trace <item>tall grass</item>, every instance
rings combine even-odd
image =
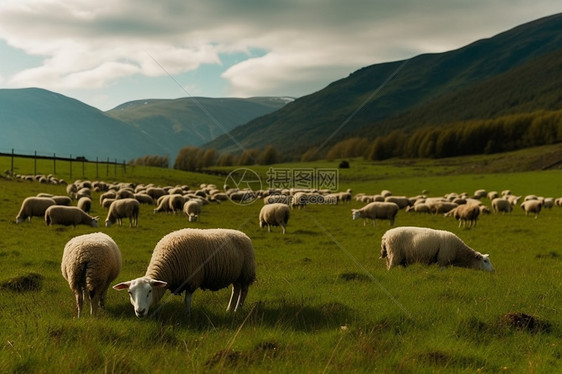
[[[3,233],[0,237],[0,284],[30,274],[40,274],[39,289],[21,292],[0,288],[0,373],[47,372],[68,373],[81,372],[158,373],[181,372],[432,372],[555,372],[562,365],[562,282],[562,247],[558,239],[562,222],[562,208],[543,211],[537,219],[525,216],[519,207],[511,215],[484,215],[473,229],[459,229],[453,218],[399,212],[395,225],[425,226],[453,231],[473,248],[489,254],[497,272],[492,274],[466,269],[416,265],[387,271],[379,258],[380,238],[389,225],[385,220],[373,227],[351,219],[350,209],[362,206],[356,202],[334,206],[312,206],[292,211],[286,236],[277,228],[270,234],[258,227],[257,217],[262,201],[244,206],[229,203],[205,205],[199,222],[190,223],[180,215],[152,214],[152,207],[142,205],[138,228],[121,227],[97,228],[113,237],[123,252],[123,268],[117,282],[143,275],[155,243],[166,233],[184,227],[224,227],[242,230],[252,238],[256,253],[258,281],[251,287],[245,308],[235,315],[225,312],[230,290],[195,292],[191,317],[186,317],[182,298],[167,293],[159,305],[158,312],[145,319],[136,319],[126,294],[109,290],[106,310],[96,317],[76,318],[74,296],[60,273],[60,260],[65,243],[72,237],[97,230],[89,227],[48,227],[37,216],[29,223],[17,225],[13,222],[24,197],[42,192],[64,194],[64,187],[1,179],[0,223]],[[355,163],[346,171],[340,171],[340,189],[352,188],[354,192],[376,193],[385,187],[397,194],[413,195],[427,189],[432,196],[454,191],[472,193],[475,188],[498,189],[510,188],[516,194],[534,193],[545,196],[562,196],[561,171],[490,174],[443,175],[443,164],[431,163],[410,165]],[[116,180],[165,185],[211,183],[222,185],[222,177],[159,169],[137,167]],[[541,323],[537,329],[516,328],[503,318],[507,313],[525,313]],[[94,195],[94,213],[104,219],[106,212],[98,206]],[[258,175],[265,175],[268,167],[257,168]],[[328,164],[310,164],[325,168]],[[298,164],[281,167],[304,167]]]

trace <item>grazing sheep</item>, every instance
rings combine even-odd
[[[496,198],[492,200],[492,207],[494,211],[496,214],[500,212],[505,213],[511,213],[512,211],[512,205],[507,199],[503,198]]]
[[[459,221],[459,227],[466,227],[468,223],[468,227],[476,226],[476,225],[480,211],[479,205],[473,204],[464,204],[460,205],[446,213],[445,212],[445,216],[451,216]]]
[[[556,198],[555,201],[555,205],[558,206],[562,207],[562,197],[558,197],[560,198]]]
[[[169,206],[169,210],[173,212],[175,214],[182,211],[184,204],[186,200],[183,195],[177,194],[170,194],[169,201],[168,199]]]
[[[286,232],[286,226],[288,222],[290,215],[290,210],[289,206],[283,203],[271,203],[263,206],[260,211],[259,216],[259,221],[260,229],[267,225],[268,229],[268,232],[271,232],[271,226],[281,226],[284,235]]]
[[[394,223],[396,214],[397,214],[399,209],[398,205],[392,202],[372,202],[363,207],[359,209],[352,209],[352,216],[353,220],[360,218],[364,218],[364,227],[366,224],[366,220],[371,219],[374,227],[375,225],[375,219],[384,219],[389,220],[391,227]]]
[[[475,191],[473,197],[477,199],[481,199],[486,197],[487,195],[487,191],[484,189],[479,189]]]
[[[61,271],[63,276],[68,282],[70,289],[74,291],[77,306],[78,318],[80,317],[84,299],[89,297],[90,305],[90,314],[95,316],[98,306],[104,309],[106,294],[111,282],[117,278],[121,269],[122,261],[120,250],[112,238],[103,233],[99,232],[74,237],[65,245],[61,263]]]
[[[291,196],[287,195],[279,194],[273,194],[263,198],[264,204],[282,203],[288,205],[290,205],[291,201]]]
[[[128,188],[124,188],[119,190],[116,193],[116,199],[123,199],[130,198],[134,198],[134,191]]]
[[[292,195],[291,204],[291,208],[295,208],[296,207],[300,209],[300,208],[304,208],[307,204],[308,200],[308,195],[304,192],[297,192]]]
[[[538,200],[526,200],[528,201],[524,201],[521,205],[521,208],[525,211],[525,215],[529,215],[529,213],[534,213],[536,219],[541,211],[542,206],[542,202]]]
[[[489,259],[489,255],[478,252],[467,246],[461,239],[451,232],[421,227],[402,226],[386,231],[381,240],[381,258],[386,258],[386,264],[387,270],[398,265],[407,266],[414,263],[430,264],[437,263],[441,268],[449,265],[488,271],[493,271],[494,269]]]
[[[199,199],[192,199],[185,202],[183,208],[183,212],[187,215],[189,223],[190,222],[196,222],[198,219],[199,214],[201,213],[202,207],[203,202]]]
[[[392,202],[398,205],[400,209],[403,209],[411,205],[410,199],[405,196],[388,196],[386,197],[385,198],[385,202]]]
[[[100,206],[104,206],[104,200],[109,199],[115,200],[116,198],[116,192],[113,190],[109,190],[111,191],[107,191],[100,195],[99,200]]]
[[[79,199],[77,203],[77,207],[83,210],[84,212],[89,213],[90,213],[91,208],[91,204],[92,202],[90,198],[84,196]]]
[[[426,213],[430,213],[430,211],[428,205],[424,203],[416,203],[412,206],[410,206],[406,207],[405,211],[407,212]]]
[[[240,231],[228,229],[194,229],[188,228],[175,231],[163,237],[155,247],[149,264],[144,277],[117,284],[113,288],[117,290],[128,289],[131,301],[137,317],[147,316],[150,308],[160,300],[166,289],[170,289],[173,294],[179,295],[185,291],[185,303],[189,315],[191,307],[191,299],[193,292],[199,288],[215,291],[233,285],[231,297],[226,311],[236,311],[243,306],[250,285],[254,282],[256,277],[254,251],[250,238]]]
[[[56,195],[51,197],[57,204],[58,205],[62,205],[69,206],[72,204],[72,200],[70,197],[66,196],[60,196]]]
[[[161,197],[168,194],[167,193],[165,189],[158,187],[150,187],[146,189],[146,194],[147,194],[153,198],[153,200],[157,200]]]
[[[99,217],[95,217],[91,216],[76,206],[66,206],[52,205],[45,212],[45,222],[47,226],[56,224],[69,226],[72,225],[75,227],[80,224],[88,225],[94,227],[98,227],[98,221]]]
[[[548,198],[544,198],[543,203],[543,207],[546,209],[551,209],[554,205],[554,198],[550,197],[546,197]]]
[[[28,197],[23,200],[19,213],[16,217],[16,223],[18,224],[24,222],[25,220],[30,221],[33,216],[37,216],[44,217],[46,209],[53,205],[56,205],[56,201],[51,198],[43,197]]]
[[[103,200],[102,207],[108,209],[114,201],[116,201],[115,199],[111,198],[107,198]]]
[[[140,207],[140,203],[135,199],[133,198],[117,199],[110,205],[107,217],[105,221],[105,226],[109,227],[117,222],[121,227],[122,223],[122,218],[128,218],[130,222],[130,227],[136,227],[138,223],[138,218]]]
[[[168,213],[171,212],[169,201],[171,197],[171,195],[164,195],[157,199],[157,206],[153,211],[154,215],[158,212],[164,212]]]
[[[135,192],[134,197],[139,203],[144,204],[154,205],[154,201],[153,198],[149,195],[145,193],[136,193]]]
[[[438,214],[444,214],[457,207],[459,205],[457,204],[452,202],[444,201],[432,201],[434,200],[425,203],[428,205],[430,212],[437,215]]]

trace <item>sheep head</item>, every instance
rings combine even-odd
[[[130,297],[130,301],[134,308],[135,313],[137,317],[145,317],[148,315],[149,309],[153,301],[153,288],[163,287],[167,287],[167,282],[156,280],[146,277],[142,277],[129,281],[120,283],[112,287],[116,290],[122,290],[127,289]]]

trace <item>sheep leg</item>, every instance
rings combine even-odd
[[[231,295],[226,311],[231,311],[231,310],[235,311],[238,305],[240,297],[240,293],[241,289],[239,284],[233,284],[232,286],[232,290]]]
[[[238,300],[234,309],[234,312],[243,307],[247,294],[248,294],[249,286],[248,284],[241,284],[243,285],[239,285],[240,293]]]
[[[186,292],[184,301],[187,309],[187,313],[189,317],[191,311],[191,307],[192,293],[191,293],[187,291]]]
[[[284,235],[286,232],[286,226],[285,225],[281,225],[283,233]]]
[[[83,290],[76,290],[75,292],[76,302],[77,308],[78,318],[80,318],[81,312],[83,305]]]
[[[101,301],[100,300],[100,294],[94,290],[89,292],[90,308],[90,315],[96,315],[97,311],[98,305]]]

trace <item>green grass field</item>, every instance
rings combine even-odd
[[[488,253],[497,272],[487,273],[467,269],[417,265],[388,271],[379,256],[381,235],[390,227],[387,221],[377,221],[376,227],[351,220],[351,209],[363,206],[357,202],[332,206],[315,205],[291,212],[286,236],[277,227],[270,233],[259,228],[257,218],[262,202],[242,206],[228,202],[204,206],[199,222],[189,223],[183,215],[152,214],[153,206],[142,206],[138,227],[47,227],[39,217],[18,226],[14,222],[23,198],[42,192],[64,194],[64,187],[0,178],[0,223],[3,233],[0,237],[0,373],[67,373],[274,372],[279,373],[313,372],[425,372],[554,373],[562,368],[562,245],[559,240],[562,223],[562,208],[543,211],[537,219],[526,216],[518,206],[511,215],[483,215],[474,229],[459,229],[454,218],[398,212],[395,226],[415,225],[451,230],[477,251]],[[123,269],[115,283],[143,275],[156,242],[165,234],[184,227],[239,229],[252,238],[256,253],[257,281],[251,288],[243,310],[233,315],[225,311],[231,291],[197,291],[193,296],[191,318],[186,317],[183,298],[166,293],[155,313],[145,320],[136,318],[126,293],[109,290],[105,310],[93,318],[87,313],[77,320],[74,297],[59,269],[64,244],[76,235],[97,231],[108,233],[122,249]],[[476,173],[471,166],[489,162],[479,156],[472,159],[373,163],[354,160],[350,169],[339,170],[339,189],[373,194],[389,188],[395,195],[416,195],[427,189],[429,196],[439,196],[449,192],[472,192],[479,188],[494,190],[511,189],[514,194],[562,197],[562,172],[558,170],[519,172]],[[221,187],[226,177],[151,168],[137,167],[108,174],[75,164],[74,179],[83,178],[164,185],[214,183]],[[29,274],[39,274],[38,289],[18,292],[9,287],[9,281],[32,278]],[[277,168],[334,168],[334,163],[321,162],[273,166]],[[505,315],[516,316],[521,313],[531,316],[535,325],[518,326]],[[17,160],[17,173],[34,173],[33,160]],[[93,213],[104,220],[107,212],[98,206],[95,193]],[[38,173],[52,173],[52,161],[37,166]],[[56,165],[61,177],[69,180],[68,164]],[[265,181],[269,167],[251,167]],[[10,169],[10,159],[0,158],[0,170]]]

